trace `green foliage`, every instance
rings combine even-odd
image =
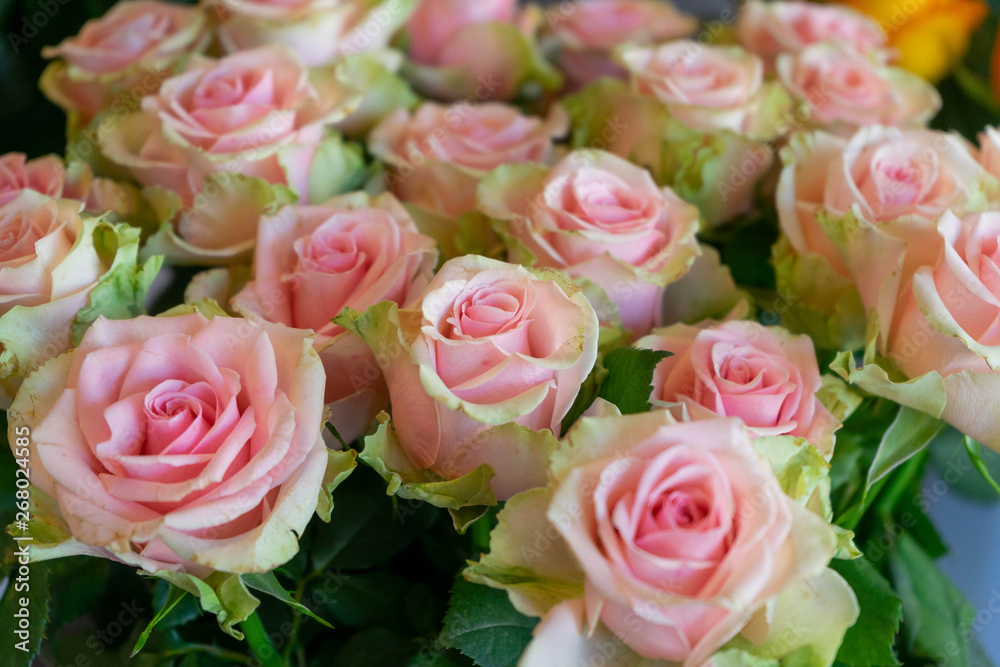
[[[441,635],[441,642],[446,646],[458,649],[465,655],[474,659],[479,667],[506,667],[515,663],[531,639],[531,634],[537,620],[522,615],[513,608],[505,592],[462,580],[457,580],[453,589],[449,608]]]
[[[650,411],[649,397],[652,391],[653,374],[658,363],[664,359],[673,356],[671,352],[658,351],[634,348],[619,348],[610,352],[605,358],[603,364],[608,373],[600,387],[599,396],[617,406],[623,414],[632,414]]]
[[[860,610],[859,620],[847,632],[837,656],[839,662],[857,667],[895,667],[900,664],[893,651],[893,644],[902,619],[902,603],[892,589],[889,583],[870,562],[863,558],[852,560],[834,560],[830,566],[843,576],[853,589],[858,599]]]

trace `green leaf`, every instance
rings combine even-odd
[[[283,602],[289,606],[317,621],[328,628],[333,629],[331,624],[311,611],[308,607],[295,600],[289,592],[285,590],[277,580],[273,572],[266,573],[252,573],[239,575],[244,583],[250,588],[267,594]]]
[[[893,644],[903,616],[902,603],[887,581],[867,559],[861,558],[854,560],[833,560],[829,566],[838,572],[850,585],[858,599],[860,614],[858,621],[847,631],[836,660],[854,667],[895,667],[900,664],[893,651]]]
[[[440,640],[446,646],[457,649],[483,667],[506,667],[515,663],[531,639],[533,629],[538,621],[518,613],[510,603],[505,592],[462,580],[457,580],[452,590],[450,608],[446,614]]]
[[[0,650],[0,667],[27,667],[33,663],[33,658],[38,652],[48,624],[50,607],[49,566],[45,563],[33,563],[26,566],[21,566],[15,562],[9,574],[10,578],[5,592],[0,602],[0,631],[4,638],[3,650]],[[27,628],[22,628],[15,613],[26,614]],[[21,567],[27,567],[27,578],[21,576]],[[21,605],[21,601],[28,601],[26,606]]]
[[[78,312],[71,328],[73,344],[78,345],[89,327],[100,315],[110,319],[130,319],[146,314],[146,300],[147,294],[163,263],[163,257],[158,255],[151,257],[141,264],[137,262],[140,230],[124,224],[111,224],[103,222],[93,229],[93,244],[98,254],[108,259],[110,268],[89,295],[87,305]]]
[[[1000,495],[1000,486],[993,477],[986,463],[982,457],[980,444],[974,440],[966,436],[964,439],[964,444],[973,465],[987,483]]]
[[[408,629],[403,610],[403,600],[408,584],[405,580],[393,573],[382,571],[369,572],[345,575],[335,590],[331,592],[325,606],[329,613],[338,624],[359,629],[376,626],[402,632]]]
[[[935,661],[939,667],[966,667],[970,664],[969,631],[975,620],[975,613],[962,594],[942,572],[909,534],[903,533],[890,559],[890,566],[895,586],[903,602],[904,626],[910,645],[917,653]]]
[[[170,584],[168,596],[164,604],[142,632],[133,649],[130,657],[134,658],[143,648],[155,626],[172,611],[175,606],[189,593],[181,588]]]
[[[362,466],[355,470],[333,493],[334,503],[329,524],[320,524],[311,551],[314,570],[323,570],[327,568],[361,569],[381,564],[396,555],[422,534],[435,519],[436,509],[415,499],[395,502],[385,492],[385,484],[372,469]]]
[[[903,406],[883,437],[867,477],[866,492],[874,485],[896,468],[926,448],[945,426],[943,421],[918,410]]]
[[[632,414],[650,411],[649,398],[652,392],[652,382],[654,370],[660,361],[671,356],[671,352],[632,348],[620,348],[610,352],[604,359],[604,366],[608,369],[608,374],[600,388],[599,396],[616,405],[623,414]]]
[[[404,667],[419,650],[419,644],[415,638],[403,635],[384,628],[375,627],[361,632],[353,636],[337,654],[332,667]]]

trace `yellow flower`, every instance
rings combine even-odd
[[[971,35],[979,26],[989,13],[988,3],[983,0],[845,0],[844,4],[849,5],[875,18],[888,34],[890,46],[897,51],[899,65],[916,73],[931,81],[936,82],[943,78],[964,56],[968,48]]]

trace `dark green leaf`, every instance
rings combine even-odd
[[[443,645],[459,650],[482,667],[504,667],[515,664],[529,642],[537,620],[522,615],[513,608],[505,592],[458,579],[453,587],[449,610],[446,615],[440,639]]]
[[[1000,495],[1000,487],[993,477],[986,463],[982,457],[981,448],[980,444],[969,437],[965,437],[964,442],[966,450],[975,468],[989,485]]]
[[[967,667],[970,663],[969,631],[975,619],[975,613],[962,594],[936,566],[933,560],[923,551],[912,537],[905,533],[900,538],[890,560],[894,584],[903,602],[904,626],[911,648],[917,653],[935,661],[941,667]]]
[[[188,594],[184,589],[171,585],[165,602],[154,617],[142,632],[133,649],[131,655],[132,658],[143,648],[155,626],[172,611],[177,604]]]
[[[359,628],[379,626],[396,631],[405,631],[407,627],[403,612],[403,598],[408,584],[405,580],[394,574],[383,571],[343,575],[339,586],[329,594],[329,598],[325,606],[337,625]]]
[[[894,667],[900,664],[893,651],[893,645],[902,617],[902,603],[892,589],[888,581],[864,558],[853,560],[833,560],[830,566],[844,577],[855,592],[860,606],[860,615],[858,621],[847,632],[837,656],[838,661],[856,667]]]
[[[610,352],[604,359],[604,366],[608,369],[608,374],[600,388],[600,397],[616,405],[623,414],[647,413],[651,407],[649,401],[652,390],[652,382],[654,371],[658,363],[668,357],[672,356],[671,352],[658,351],[634,348],[619,348]]]
[[[404,667],[420,649],[419,643],[415,638],[407,636],[382,628],[373,628],[354,635],[337,654],[332,667]]]
[[[34,656],[38,651],[48,623],[50,590],[49,585],[49,565],[43,562],[22,566],[15,563],[9,575],[11,579],[0,602],[0,633],[6,643],[0,651],[0,667],[26,667],[32,664]],[[24,628],[20,622],[21,617],[14,614],[21,614],[26,620]],[[27,567],[27,577],[22,574],[22,567]],[[26,601],[26,605],[22,605],[21,601]]]
[[[312,548],[313,566],[316,571],[328,568],[359,569],[375,566],[386,561],[404,549],[415,539],[422,534],[435,519],[438,510],[423,503],[413,502],[400,503],[398,511],[385,491],[385,483],[372,469],[360,465],[334,492],[334,505],[329,524],[319,525]]]
[[[239,575],[243,582],[247,587],[269,595],[283,602],[287,605],[308,616],[329,628],[334,628],[331,624],[316,614],[307,607],[294,599],[289,592],[285,590],[277,580],[273,572],[263,573],[264,574],[254,573]]]
[[[876,455],[868,474],[866,490],[870,490],[872,486],[902,464],[927,447],[930,442],[944,427],[944,422],[925,413],[903,406],[882,439]]]

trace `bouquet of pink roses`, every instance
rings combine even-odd
[[[988,449],[1000,451],[1000,133],[987,126],[974,145],[955,132],[927,128],[948,97],[899,65],[885,25],[845,6],[751,0],[706,22],[658,0],[576,0],[542,8],[509,0],[204,0],[197,6],[154,0],[123,0],[44,53],[43,93],[68,116],[66,156],[0,156],[0,395],[9,446],[0,512],[8,525],[0,587],[1,665],[70,665],[485,667],[801,667],[989,664],[976,636],[988,625],[933,563],[944,552],[921,483],[934,440],[965,445],[949,486],[997,486]]]

